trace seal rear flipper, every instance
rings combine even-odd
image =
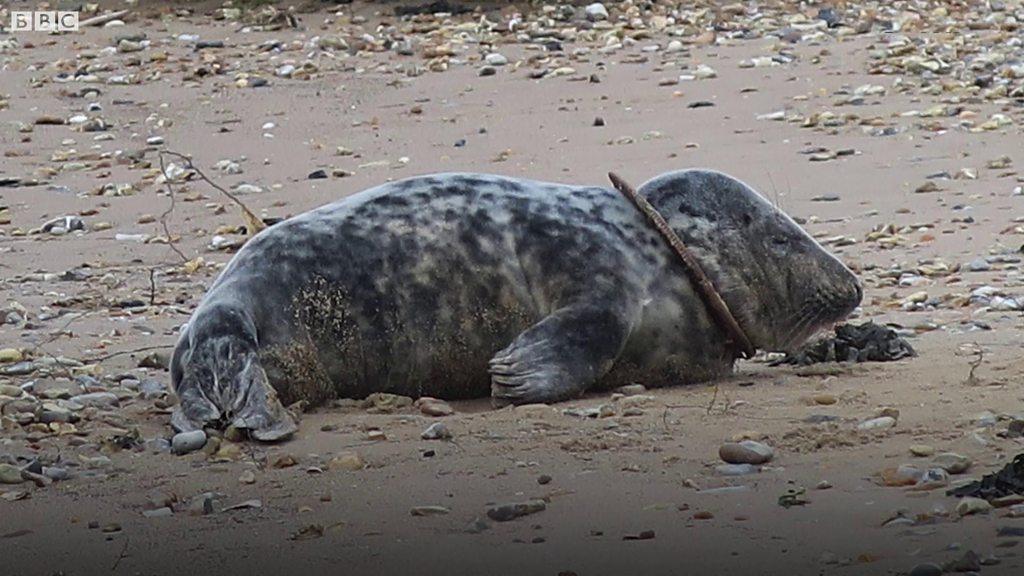
[[[276,392],[270,385],[262,368],[253,360],[246,369],[259,372],[254,376],[247,376],[248,385],[243,394],[236,397],[234,416],[231,424],[237,428],[250,430],[253,437],[262,441],[278,441],[291,436],[298,428],[297,418],[281,404]]]
[[[489,368],[492,386],[492,400],[495,405],[556,402],[578,396],[609,370],[622,348],[633,324],[633,315],[615,311],[615,302],[594,302],[583,304],[576,304],[559,309],[522,333],[506,348],[498,352],[490,361]]]
[[[284,439],[297,430],[297,419],[282,406],[259,360],[259,347],[254,327],[246,314],[235,307],[220,304],[198,312],[180,339],[172,360],[172,383],[180,401],[172,419],[172,426],[183,431],[207,427],[222,428],[229,424],[248,431],[257,440],[272,441]]]

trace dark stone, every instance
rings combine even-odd
[[[224,48],[225,45],[223,41],[218,40],[216,41],[199,41],[195,44],[194,51],[199,51],[204,49],[215,48]]]

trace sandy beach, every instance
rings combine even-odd
[[[1024,3],[986,2],[683,3],[604,3],[604,13],[581,5],[486,4],[463,13],[403,13],[418,3],[302,3],[290,11],[257,4],[106,2],[80,21],[116,10],[126,14],[70,33],[0,32],[0,466],[13,476],[0,485],[0,574],[384,574],[563,575],[936,574],[928,564],[949,572],[1018,575],[1024,570],[1024,499],[966,505],[945,490],[999,469],[1024,450],[1024,276],[1024,176],[1017,167],[1024,161]],[[909,340],[919,356],[894,362],[771,367],[761,357],[739,363],[733,377],[713,384],[596,395],[562,403],[493,410],[488,399],[450,402],[454,415],[430,417],[401,399],[340,403],[303,414],[298,435],[279,445],[216,438],[189,455],[171,455],[169,353],[189,315],[246,235],[241,210],[176,158],[160,151],[178,152],[263,219],[285,218],[387,181],[434,172],[469,171],[605,187],[611,170],[637,185],[665,171],[694,167],[721,169],[758,189],[857,273],[866,295],[852,322],[887,324]],[[719,445],[744,438],[770,445],[775,456],[751,475],[722,474]],[[538,500],[545,508],[508,522],[487,515],[495,504]],[[939,468],[940,481],[925,485],[898,478]],[[453,438],[425,441],[422,432],[442,421]],[[36,10],[34,2],[4,2],[0,14],[6,27],[10,10]],[[874,429],[862,424],[887,415],[893,421]]]

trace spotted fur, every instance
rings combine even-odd
[[[448,398],[491,396],[499,403],[548,402],[573,397],[592,387],[635,382],[658,386],[707,380],[730,372],[736,355],[694,291],[676,257],[636,208],[612,188],[562,185],[481,174],[436,174],[386,184],[286,220],[260,233],[242,248],[212,286],[181,337],[173,358],[172,380],[182,402],[173,424],[182,430],[217,422],[250,428],[267,439],[288,435],[296,426],[276,400],[318,403],[333,397],[360,397],[376,392]],[[774,348],[796,345],[822,324],[844,317],[861,299],[855,276],[789,219],[743,183],[714,171],[689,170],[662,175],[639,188],[694,252],[757,347]]]

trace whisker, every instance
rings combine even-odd
[[[813,329],[816,323],[825,307],[824,303],[817,301],[814,306],[807,311],[793,327],[789,332],[784,342],[787,349],[794,347],[797,341],[801,341],[805,338],[804,331],[808,329]]]

